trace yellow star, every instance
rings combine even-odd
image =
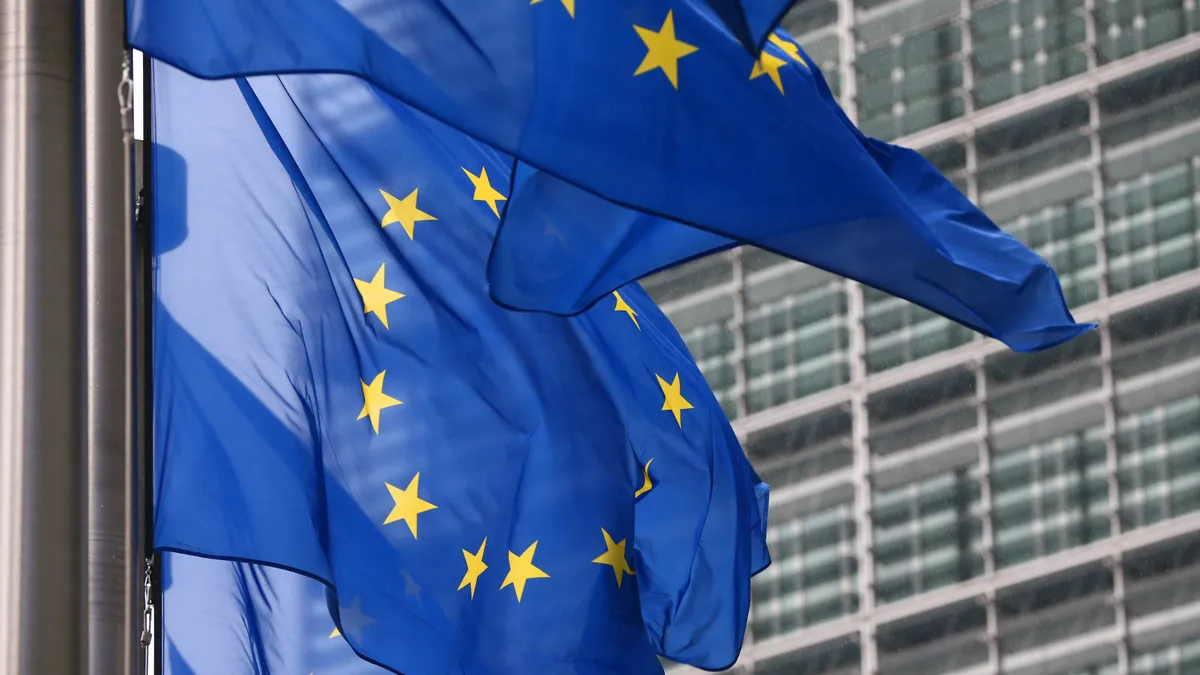
[[[693,409],[693,405],[683,397],[680,391],[680,379],[677,372],[672,383],[668,384],[661,376],[656,375],[657,380],[665,398],[663,406],[661,410],[672,412],[681,429],[681,411],[686,410]]]
[[[364,314],[375,313],[385,327],[389,329],[387,314],[387,305],[395,300],[402,299],[405,295],[385,288],[385,263],[381,265],[370,282],[354,279],[357,288],[362,296],[364,304]]]
[[[786,65],[785,60],[763,50],[758,60],[754,64],[749,79],[753,80],[765,74],[772,80],[781,93],[785,93],[779,71],[780,68]]]
[[[339,629],[335,627],[332,631],[329,636],[329,639],[332,639],[341,635],[340,631]]]
[[[384,215],[381,225],[385,227],[393,223],[400,223],[411,240],[414,236],[414,229],[417,222],[438,220],[437,218],[420,210],[417,206],[418,190],[414,189],[408,196],[401,200],[386,192],[381,189],[380,192],[387,202],[390,210]]]
[[[561,0],[562,5],[565,7],[572,19],[575,17],[575,0]],[[543,0],[531,0],[530,5],[539,4]]]
[[[643,471],[643,483],[641,487],[635,491],[635,499],[648,492],[653,488],[653,486],[649,472],[649,467],[653,460],[652,457],[645,465]]]
[[[536,541],[519,556],[510,550],[508,554],[510,569],[502,584],[501,589],[513,584],[518,602],[521,601],[526,582],[531,579],[546,578],[551,577],[532,563],[538,541]]]
[[[419,514],[439,508],[436,506],[418,497],[420,472],[417,472],[406,488],[402,490],[388,483],[385,484],[395,504],[383,524],[386,525],[399,520],[404,520],[415,538],[417,538],[417,518]]]
[[[457,590],[461,590],[469,585],[471,598],[473,598],[479,576],[489,567],[483,562],[483,557],[486,545],[487,538],[485,537],[477,553],[473,554],[466,549],[462,549],[466,564],[467,570]]]
[[[383,384],[386,370],[379,373],[369,385],[364,381],[360,380],[364,397],[364,405],[357,419],[359,420],[369,416],[371,423],[376,434],[379,434],[379,424],[380,412],[384,409],[404,403],[387,395],[383,391]]]
[[[464,167],[462,169],[471,180],[475,188],[473,199],[476,201],[482,201],[487,203],[495,215],[499,217],[497,202],[506,200],[505,196],[493,188],[486,172],[486,167],[482,167],[479,175],[474,175]]]
[[[639,26],[633,26],[648,49],[647,53],[633,76],[636,76],[657,69],[662,70],[674,88],[678,89],[678,60],[697,51],[697,47],[675,39],[675,31],[673,13],[669,10],[662,26],[658,32]]]
[[[616,304],[614,308],[615,312],[625,312],[635,324],[639,331],[640,329],[640,325],[637,319],[637,313],[624,299],[617,291],[612,291],[616,299]]]
[[[769,35],[769,41],[785,52],[789,57],[798,62],[806,68],[808,68],[808,65],[800,54],[799,49],[796,44],[782,38],[775,34]]]
[[[626,540],[622,538],[621,542],[614,542],[608,532],[602,528],[602,532],[607,551],[596,558],[591,562],[611,566],[616,577],[618,588],[621,588],[624,573],[634,574],[629,566],[625,556]]]

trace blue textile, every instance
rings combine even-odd
[[[529,176],[517,186],[495,244],[488,274],[495,300],[510,307],[570,314],[583,310],[614,288],[652,272],[713,251],[748,243],[853,279],[925,307],[1020,351],[1034,351],[1058,345],[1094,327],[1076,323],[1067,307],[1057,275],[1046,262],[994,223],[918,153],[865,136],[845,117],[813,61],[781,31],[774,45],[788,44],[787,65],[779,70],[789,95],[808,92],[813,99],[791,115],[798,125],[815,116],[838,133],[828,132],[827,146],[861,162],[864,180],[828,186],[824,197],[863,210],[863,217],[823,221],[818,217],[761,227],[740,220],[712,233],[678,223],[630,213],[549,174],[521,165],[517,174]],[[883,202],[894,205],[896,218],[871,218],[866,212]],[[809,159],[801,155],[793,161],[805,164]]]
[[[588,313],[572,319],[504,310],[488,298],[485,266],[510,180],[512,160],[349,76],[323,74],[204,82],[158,63],[154,66],[153,187],[157,262],[155,291],[156,547],[174,551],[292,569],[328,583],[337,623],[357,653],[406,675],[659,673],[655,654],[716,670],[736,660],[746,626],[751,575],[770,563],[765,544],[767,489],[752,471],[714,395],[669,321],[636,284],[626,285]]]
[[[539,170],[619,204],[735,238],[775,241],[815,227],[826,232],[848,222],[852,228],[900,228],[912,218],[912,206],[869,154],[860,150],[856,133],[831,113],[808,72],[797,65],[789,43],[772,40],[757,60],[732,35],[708,4],[744,10],[751,34],[758,26],[748,18],[768,16],[780,0],[489,0],[128,0],[128,35],[133,46],[196,75],[218,77],[263,73],[340,72],[357,74],[406,103]]]
[[[387,675],[390,671],[358,657],[335,628],[326,601],[325,586],[317,580],[269,566],[204,558],[168,552],[162,555],[162,642],[164,675],[278,675]]]

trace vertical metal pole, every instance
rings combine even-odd
[[[86,652],[84,577],[85,571],[82,428],[82,372],[81,235],[78,203],[79,157],[77,145],[77,2],[73,0],[0,0],[0,673],[19,675],[83,672]]]
[[[133,287],[132,190],[129,180],[132,136],[132,85],[124,42],[124,0],[81,0],[83,118],[82,122],[85,265],[85,420],[88,475],[88,674],[93,675],[133,675],[142,662],[138,640],[141,630],[141,558],[137,492],[141,484],[136,471],[133,387]]]

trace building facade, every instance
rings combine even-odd
[[[996,221],[1054,264],[1077,320],[1101,322],[1100,330],[1036,356],[1017,354],[908,303],[755,249],[736,250],[660,274],[644,283],[681,331],[773,494],[769,537],[774,563],[754,581],[751,623],[742,657],[730,672],[742,675],[989,675],[1182,675],[1200,672],[1200,10],[1193,0],[803,0],[784,23],[821,66],[845,109],[866,133],[920,150]]]

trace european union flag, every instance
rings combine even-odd
[[[709,4],[763,18],[787,3],[776,0],[488,0],[129,0],[128,33],[132,45],[194,74],[209,78],[262,73],[340,72],[357,74],[417,109],[556,178],[617,203],[737,239],[785,239],[811,227],[827,231],[846,223],[858,229],[902,229],[912,217],[912,206],[869,153],[859,150],[858,136],[832,113],[797,61],[802,58],[793,44],[774,35],[756,59],[736,40]]]
[[[503,310],[488,298],[484,268],[510,181],[512,160],[383,94],[356,77],[313,75],[205,82],[156,63],[152,165],[157,262],[155,291],[156,547],[166,550],[290,569],[327,583],[336,624],[355,652],[405,674],[658,673],[656,654],[715,670],[736,660],[746,625],[750,577],[770,562],[765,545],[767,490],[749,465],[710,389],[668,320],[636,284],[624,286],[591,311],[573,319]]]
[[[819,208],[800,221],[759,225],[734,220],[713,233],[647,215],[632,214],[545,172],[522,165],[517,174],[528,177],[517,186],[496,241],[488,273],[494,298],[505,306],[567,314],[582,311],[612,289],[657,270],[725,248],[748,243],[856,280],[929,309],[1020,351],[1035,351],[1063,343],[1094,326],[1076,324],[1067,307],[1057,275],[1046,262],[995,224],[918,153],[864,136],[842,112],[815,63],[786,34],[778,32],[762,58],[775,65],[765,72],[782,94],[801,100],[787,110],[797,127],[827,128],[826,147],[862,161],[861,179],[829,186],[824,198],[862,209],[861,218],[825,219]],[[897,217],[884,219],[867,217],[879,202],[893,205]],[[805,156],[795,156],[795,164],[811,161]]]

